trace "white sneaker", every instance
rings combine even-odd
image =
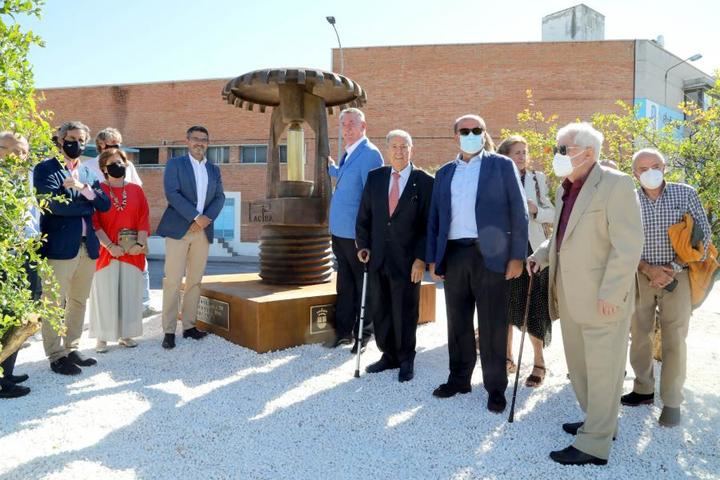
[[[105,341],[98,340],[96,343],[95,351],[98,353],[105,353],[108,351],[107,342]]]
[[[137,346],[138,345],[136,341],[131,338],[120,338],[118,342],[119,345],[128,348],[133,348]]]

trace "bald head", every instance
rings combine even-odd
[[[29,151],[29,146],[27,140],[22,136],[9,131],[0,132],[0,160],[11,154],[13,154],[24,160],[27,158]]]

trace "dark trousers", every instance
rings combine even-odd
[[[489,393],[497,392],[504,393],[508,383],[505,363],[508,323],[506,314],[507,296],[507,282],[503,274],[491,271],[486,268],[480,253],[475,245],[462,245],[457,242],[449,241],[447,249],[445,283],[445,296],[447,315],[449,362],[450,371],[448,383],[469,387],[477,356],[475,344],[473,318],[476,307],[478,316],[480,355],[484,386]]]
[[[419,313],[420,283],[411,282],[409,273],[405,275],[388,268],[387,262],[378,271],[370,273],[368,281],[368,309],[373,322],[376,343],[380,351],[392,362],[398,364],[407,361],[413,361],[415,356],[416,332]]]
[[[0,365],[3,370],[3,376],[0,380],[0,389],[4,388],[7,385],[12,384],[5,379],[13,374],[15,364],[18,352],[16,351],[11,355],[4,360]]]
[[[33,300],[39,300],[42,293],[42,287],[40,279],[36,269],[31,266],[29,262],[26,262],[25,267],[27,275],[27,279],[30,284],[30,289]],[[4,360],[0,365],[3,370],[3,378],[0,378],[0,388],[8,383],[5,379],[13,374],[18,352],[16,351]]]
[[[355,240],[332,236],[332,249],[338,263],[336,287],[337,296],[335,314],[335,328],[337,337],[353,337],[358,327],[361,303],[363,274],[363,264],[358,260]],[[373,331],[372,320],[368,314],[364,318],[363,338],[371,337]]]

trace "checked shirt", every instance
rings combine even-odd
[[[690,213],[694,221],[703,230],[705,247],[706,251],[711,238],[711,229],[705,212],[695,189],[685,184],[666,182],[660,196],[654,202],[647,196],[641,187],[637,189],[637,195],[640,203],[644,235],[644,244],[641,259],[651,265],[658,265],[667,264],[673,260],[676,255],[672,247],[668,231],[669,227],[682,221],[685,213]]]

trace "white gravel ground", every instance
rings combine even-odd
[[[179,338],[176,350],[163,351],[159,315],[147,320],[139,347],[131,351],[115,347],[79,377],[64,377],[50,373],[39,339],[20,353],[16,373],[29,373],[32,393],[25,398],[0,402],[0,479],[332,479],[355,478],[406,479],[484,478],[533,479],[624,479],[720,478],[720,378],[718,346],[720,337],[720,287],[691,321],[688,368],[682,426],[671,430],[658,426],[659,400],[654,407],[623,408],[619,434],[607,467],[562,467],[549,460],[548,452],[568,445],[573,438],[561,431],[561,423],[582,419],[566,374],[559,324],[546,354],[549,372],[544,385],[538,389],[519,388],[515,423],[507,424],[507,416],[488,413],[479,367],[474,375],[472,393],[440,401],[430,394],[447,376],[446,326],[441,291],[438,300],[439,321],[419,328],[415,380],[399,385],[396,371],[353,378],[354,364],[348,348],[333,350],[314,345],[261,355],[211,336],[199,342]],[[364,365],[380,356],[372,343],[363,358]],[[521,379],[529,373],[530,352],[528,343]],[[93,354],[94,342],[83,337],[82,349]],[[632,371],[629,365],[625,391],[632,389]],[[158,307],[160,291],[153,291],[153,300]]]

